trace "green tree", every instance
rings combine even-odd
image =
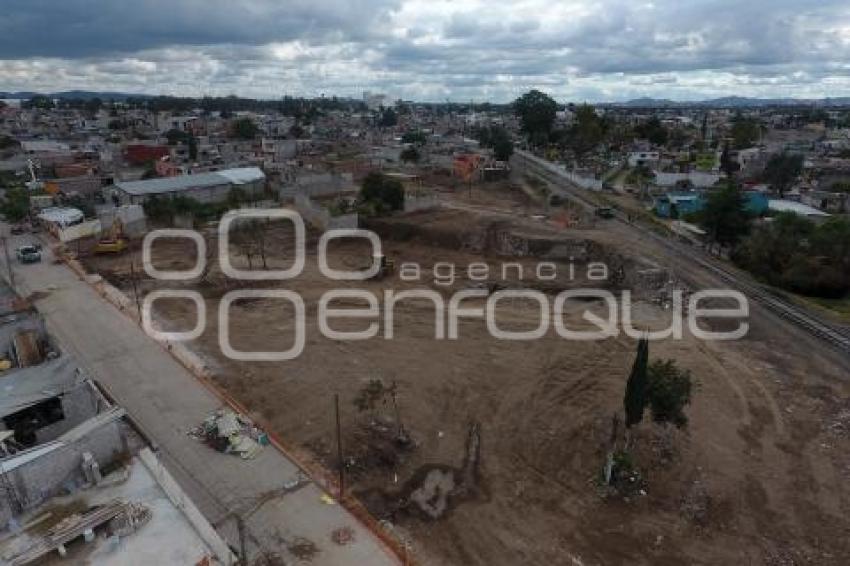
[[[548,137],[557,112],[557,102],[547,94],[535,89],[524,94],[513,103],[514,112],[519,118],[524,132],[533,140],[540,140]]]
[[[648,340],[642,337],[637,344],[637,354],[629,377],[626,386],[624,399],[625,419],[625,425],[628,428],[641,422],[646,404],[647,378],[648,346]]]
[[[252,258],[256,256],[260,257],[263,269],[267,269],[267,239],[268,220],[255,219],[243,219],[237,221],[233,229],[233,241],[244,255],[245,255],[249,265],[249,269],[253,268]]]
[[[169,129],[165,134],[167,141],[168,145],[175,145],[186,142],[190,136],[189,134],[181,130],[177,129]]]
[[[757,227],[742,243],[732,257],[735,262],[763,281],[801,294],[831,298],[840,298],[850,293],[850,221],[837,216],[818,226],[809,220],[790,212],[777,214],[772,220]]]
[[[844,280],[847,286],[850,287],[850,219],[835,216],[816,227],[814,232],[809,239],[810,246],[821,255],[827,257],[831,262],[842,270],[845,276]]]
[[[383,128],[390,128],[396,126],[398,121],[397,115],[395,111],[391,108],[384,108],[381,113],[379,120],[379,126]]]
[[[189,159],[193,161],[197,160],[198,156],[198,140],[194,135],[190,135],[188,139],[188,149]]]
[[[733,179],[735,175],[740,169],[740,164],[732,158],[729,143],[727,142],[722,150],[720,160],[720,169],[726,174],[728,178]]]
[[[248,140],[254,139],[259,134],[259,127],[249,118],[240,118],[233,123],[232,128],[232,136],[239,139]]]
[[[635,127],[635,133],[639,136],[648,140],[655,145],[662,146],[666,144],[668,140],[669,134],[668,130],[664,127],[656,116],[654,116],[647,121]]]
[[[751,272],[759,278],[774,284],[780,283],[782,273],[787,269],[790,259],[800,251],[801,241],[811,237],[815,227],[812,222],[791,212],[785,212],[773,217],[771,222],[756,228],[744,242],[733,258],[737,263]]]
[[[400,181],[388,177],[378,172],[371,172],[366,177],[361,186],[360,197],[360,201],[372,206],[377,213],[380,214],[403,209],[405,196],[403,186]]]
[[[743,149],[753,146],[760,137],[761,133],[761,125],[759,121],[751,118],[745,118],[739,114],[732,119],[731,136],[733,139],[735,149]]]
[[[513,153],[514,147],[509,134],[505,128],[501,126],[493,126],[478,128],[474,134],[481,146],[493,149],[494,157],[500,161],[508,161]]]
[[[20,145],[18,141],[14,138],[10,136],[6,135],[0,135],[0,149],[7,149],[12,147],[16,147]]]
[[[402,136],[401,142],[407,144],[412,144],[420,146],[424,145],[426,142],[426,137],[425,133],[419,130],[405,132]]]
[[[567,145],[575,154],[578,159],[580,159],[599,145],[604,140],[606,127],[602,119],[597,115],[595,110],[592,106],[584,104],[578,107],[575,112],[575,121],[568,131],[567,138]]]
[[[692,384],[691,375],[689,371],[678,367],[673,360],[653,360],[648,369],[648,382],[646,399],[652,415],[653,421],[661,423],[669,422],[680,428],[684,427],[688,421],[683,409],[691,402]]]
[[[514,142],[512,142],[507,130],[501,127],[495,127],[491,129],[492,133],[491,136],[493,151],[493,156],[500,161],[508,161],[514,153]]]
[[[227,204],[230,209],[235,209],[240,207],[242,203],[248,202],[249,199],[246,191],[240,187],[233,187],[228,191]]]
[[[30,99],[22,104],[23,108],[32,109],[48,110],[53,109],[55,105],[52,99],[46,96],[42,95],[35,95]]]
[[[305,136],[306,132],[302,126],[295,124],[289,128],[289,136],[294,139],[301,139]]]
[[[783,152],[771,156],[767,163],[764,173],[764,180],[771,185],[774,190],[779,193],[780,198],[784,198],[785,193],[793,184],[803,171],[803,156],[799,154],[791,154]]]
[[[19,187],[6,188],[4,199],[0,205],[0,211],[9,222],[19,222],[25,219],[29,215],[30,209],[30,203],[29,194],[25,188]]]
[[[100,110],[103,106],[103,102],[99,97],[95,97],[90,99],[84,103],[84,109],[86,113],[90,116],[94,117]]]
[[[747,203],[746,196],[730,182],[721,188],[710,192],[703,208],[697,216],[699,223],[707,232],[712,242],[733,248],[750,229],[751,217],[746,209]]]
[[[404,162],[411,162],[415,163],[419,161],[420,157],[421,157],[419,152],[414,146],[409,146],[404,149],[400,154],[400,159]]]

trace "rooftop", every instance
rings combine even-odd
[[[796,201],[775,199],[777,200],[769,200],[769,209],[778,212],[792,212],[799,215],[804,216],[827,217],[831,215],[818,209]]]
[[[265,174],[257,167],[240,168],[228,169],[216,172],[134,181],[117,182],[114,186],[124,192],[135,196],[168,193],[198,188],[213,187],[228,184],[240,185],[265,179]]]
[[[94,541],[85,544],[81,535],[67,545],[68,556],[63,559],[52,549],[40,558],[42,564],[86,563],[108,565],[121,565],[129,562],[149,564],[221,564],[215,557],[215,553],[182,508],[176,505],[156,476],[142,458],[136,457],[125,468],[105,477],[102,485],[51,501],[47,515],[47,526],[71,512],[66,510],[89,510],[115,503],[141,505],[149,511],[149,519],[137,526],[135,531],[120,537],[109,537],[109,526],[96,527]],[[17,559],[27,555],[38,555],[40,548],[45,547],[45,525],[33,519],[18,533],[12,533],[0,539],[0,561]],[[79,515],[71,514],[64,518],[67,524],[81,521]],[[45,515],[44,507],[33,511],[36,517]]]

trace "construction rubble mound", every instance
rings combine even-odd
[[[207,417],[200,425],[189,432],[191,436],[204,442],[219,452],[235,454],[244,459],[252,459],[269,443],[267,434],[247,418],[227,409],[221,409]]]

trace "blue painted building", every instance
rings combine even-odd
[[[708,192],[688,191],[686,192],[670,192],[656,198],[654,208],[656,215],[663,218],[681,218],[689,214],[699,212],[705,205]],[[768,197],[762,193],[754,191],[745,191],[744,193],[747,198],[746,210],[756,216],[762,215],[768,211]]]

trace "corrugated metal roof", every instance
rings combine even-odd
[[[50,360],[39,365],[7,371],[0,380],[0,418],[5,417],[49,398],[61,395],[77,387],[84,379],[71,359],[66,356],[61,356],[54,360]]]
[[[218,171],[217,173],[229,179],[234,184],[243,184],[264,179],[265,177],[264,173],[258,167],[244,167],[242,168],[235,168]]]
[[[231,184],[238,185],[265,179],[265,175],[258,167],[247,167],[230,169],[209,173],[160,178],[139,181],[119,182],[113,186],[118,189],[132,195],[144,195],[176,192],[199,188],[205,188]]]
[[[813,207],[795,201],[775,199],[771,199],[769,202],[769,209],[778,212],[792,212],[804,216],[809,216],[828,217],[830,214]]]
[[[84,213],[78,209],[69,207],[50,207],[42,210],[37,216],[41,219],[45,221],[65,226],[80,222],[84,220]]]

